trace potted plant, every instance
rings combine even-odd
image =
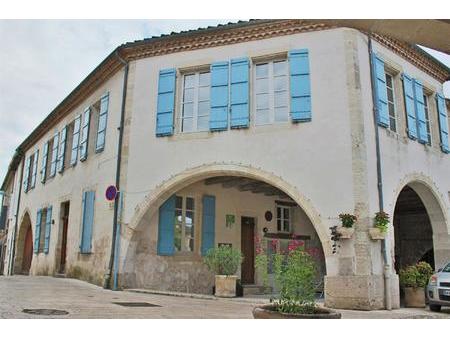
[[[272,261],[272,265],[276,287],[279,291],[279,297],[271,300],[270,304],[254,307],[253,312],[254,318],[261,319],[311,319],[315,318],[332,319],[336,319],[341,318],[341,314],[333,310],[319,306],[315,302],[315,284],[316,269],[314,261],[310,255],[304,250],[304,246],[300,245],[298,246],[290,245],[287,255],[277,252],[273,253],[271,259],[259,258],[257,268],[267,270],[268,266],[264,266],[261,262],[267,262]],[[258,256],[267,255],[265,252],[259,252]]]
[[[381,240],[385,238],[385,235],[387,231],[389,223],[389,215],[382,211],[381,212],[377,212],[375,215],[374,222],[374,227],[369,229],[369,233],[373,241],[374,240]]]
[[[353,226],[357,219],[358,218],[354,215],[345,213],[340,213],[339,216],[342,225],[341,226],[337,228],[337,232],[340,234],[340,238],[345,239],[349,239],[353,236],[354,230]]]
[[[405,307],[417,307],[422,308],[426,306],[425,301],[425,288],[427,284],[429,279],[433,273],[433,269],[428,263],[424,262],[420,262],[415,265],[408,266],[403,269],[399,270],[399,278],[400,284],[404,291],[405,295]]]
[[[243,257],[240,251],[232,248],[231,246],[219,246],[221,247],[209,249],[204,259],[204,261],[209,270],[215,273],[215,295],[218,297],[236,297],[236,282],[238,277],[235,275],[242,262]]]

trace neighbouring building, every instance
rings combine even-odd
[[[294,237],[315,257],[318,267],[317,288],[324,288],[325,303],[332,308],[377,309],[385,307],[389,298],[394,308],[399,306],[398,269],[424,259],[437,268],[450,259],[450,187],[449,122],[442,84],[450,78],[450,69],[417,47],[377,33],[369,36],[362,31],[301,20],[256,20],[150,38],[120,45],[19,145],[2,186],[5,195],[2,223],[7,231],[3,256],[5,274],[64,275],[106,286],[212,293],[213,277],[201,261],[206,250],[222,244],[241,249],[245,258],[238,275],[247,293],[261,285],[261,277],[254,270],[255,246],[271,244],[269,249],[284,252]],[[352,238],[340,240],[334,251],[330,228],[339,224],[339,213],[352,213],[358,217]],[[385,240],[372,239],[370,232],[376,211],[387,211],[391,220]],[[111,184],[119,188],[120,196],[108,201],[104,193]]]

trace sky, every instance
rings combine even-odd
[[[10,161],[15,149],[48,114],[114,49],[123,43],[177,31],[226,23],[231,20],[0,20],[0,40],[2,44],[0,51],[0,125],[2,131],[0,141],[0,185],[5,175]],[[450,56],[445,54],[427,49],[432,54],[450,67]],[[445,87],[445,95],[450,98],[450,85],[448,82]]]

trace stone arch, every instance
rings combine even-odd
[[[322,246],[326,261],[332,254],[331,242],[328,227],[323,221],[318,211],[313,207],[312,203],[307,197],[300,193],[297,187],[280,177],[272,173],[248,165],[219,163],[213,163],[187,169],[167,179],[153,189],[135,209],[135,212],[127,226],[125,236],[128,244],[123,248],[122,254],[121,273],[127,274],[132,272],[133,261],[136,248],[133,243],[134,239],[141,231],[145,227],[146,221],[150,221],[154,215],[158,212],[160,205],[176,192],[192,184],[208,178],[219,176],[230,176],[243,177],[261,181],[277,188],[282,191],[295,201],[304,212],[311,222],[317,234]]]
[[[422,174],[417,173],[413,173],[404,177],[400,182],[394,192],[392,202],[387,209],[388,213],[393,216],[397,202],[401,193],[405,187],[411,188],[419,197],[425,208],[428,215],[431,226],[432,232],[434,255],[436,267],[443,265],[450,257],[450,226],[443,195],[439,190],[436,184],[428,177]],[[394,238],[391,242],[395,240]]]
[[[33,238],[34,234],[32,230],[33,228],[29,210],[26,208],[20,220],[18,234],[17,234],[15,255],[14,260],[14,273],[24,273],[26,274],[30,271],[24,271],[23,268],[25,262],[28,258],[30,267],[33,254]],[[31,248],[27,247],[26,249],[27,244],[30,245],[31,243]],[[27,236],[32,237],[27,239]],[[29,251],[25,252],[27,248]],[[25,254],[28,252],[29,256]]]

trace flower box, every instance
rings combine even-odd
[[[381,240],[385,239],[386,233],[381,231],[379,228],[375,228],[369,228],[369,233],[372,240]]]
[[[351,239],[354,233],[354,228],[342,227],[338,227],[337,229],[337,233],[339,234],[341,239]]]

